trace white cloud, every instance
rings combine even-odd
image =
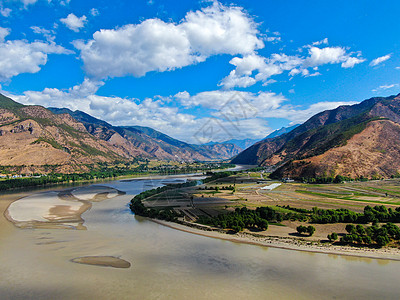
[[[30,42],[23,40],[19,40],[5,41],[5,37],[10,33],[9,29],[3,28],[0,27],[0,80],[5,80],[22,73],[37,73],[41,68],[41,66],[47,63],[48,54],[70,54],[70,51],[52,42],[44,42],[40,41]]]
[[[165,106],[162,100],[156,98],[152,99],[148,98],[141,101],[138,99],[129,99],[117,97],[102,97],[95,94],[99,87],[103,85],[104,82],[85,79],[83,83],[73,87],[65,91],[54,88],[47,88],[42,91],[27,91],[22,95],[7,95],[16,100],[24,104],[31,105],[35,104],[47,107],[66,107],[72,110],[80,110],[100,119],[107,121],[114,125],[137,125],[148,126],[161,131],[186,140],[190,140],[197,127],[199,120],[195,121],[196,117],[192,115],[179,113],[176,107]],[[2,93],[7,94],[3,91]]]
[[[391,84],[387,85],[382,85],[378,87],[377,88],[372,90],[372,92],[378,92],[394,88],[394,87],[398,87],[400,85],[398,84]]]
[[[20,0],[24,5],[26,7],[29,5],[35,4],[38,0]]]
[[[186,92],[179,93],[174,96],[174,98],[187,108],[199,106],[215,110],[221,112],[225,111],[227,109],[232,110],[237,110],[238,115],[247,116],[242,118],[243,119],[248,117],[251,115],[255,115],[262,114],[266,110],[275,109],[279,107],[282,102],[287,100],[282,95],[278,95],[274,93],[266,92],[255,93],[238,91],[225,91],[218,90],[214,91],[207,91],[191,96]]]
[[[90,14],[93,16],[98,16],[100,14],[98,9],[94,8],[93,7],[90,11]]]
[[[188,12],[183,20],[179,23],[165,22],[159,19],[148,19],[139,24],[130,24],[117,29],[108,30],[103,29],[94,33],[93,39],[86,42],[82,41],[75,41],[74,46],[80,50],[86,72],[90,75],[98,78],[115,77],[129,75],[140,77],[151,71],[167,71],[202,62],[210,56],[219,54],[242,55],[250,54],[264,46],[263,41],[258,36],[257,26],[254,22],[241,8],[232,6],[224,6],[215,1],[211,6],[195,11]]]
[[[64,6],[70,5],[69,4],[71,0],[61,0],[60,3],[63,7]]]
[[[270,36],[266,38],[266,41],[274,43],[280,42],[281,41],[281,37],[276,37],[272,36],[272,37]]]
[[[10,31],[10,29],[6,28],[0,27],[0,43],[3,43],[5,39],[5,37],[9,35]]]
[[[351,68],[355,65],[361,63],[365,61],[365,59],[361,58],[354,57],[347,53],[345,49],[341,47],[328,47],[322,48],[314,47],[310,47],[309,52],[309,57],[305,59],[304,64],[305,69],[309,67],[314,67],[327,64],[334,64],[341,63],[342,68]]]
[[[209,91],[191,95],[185,91],[165,99],[161,97],[148,98],[141,100],[132,98],[108,97],[99,96],[95,94],[104,82],[85,79],[83,83],[66,90],[61,90],[54,88],[47,88],[42,91],[27,91],[22,95],[10,95],[3,91],[1,92],[22,103],[29,105],[37,104],[47,107],[66,107],[72,110],[81,110],[114,125],[121,125],[125,126],[134,125],[148,126],[179,139],[193,143],[216,141],[223,141],[233,138],[262,138],[272,131],[268,124],[268,118],[284,118],[295,124],[303,122],[313,115],[323,110],[335,108],[340,105],[351,104],[356,102],[319,102],[305,108],[291,105],[285,97],[279,94],[262,92],[258,93],[227,91]],[[185,112],[185,108],[178,108],[172,100],[178,101],[187,108],[197,106],[209,109],[211,113],[205,117],[197,117],[189,113]]]
[[[82,17],[78,17],[72,13],[71,13],[65,18],[60,19],[60,21],[64,24],[71,30],[75,32],[79,32],[80,29],[84,27],[86,22],[87,22],[87,18],[84,14]]]
[[[387,55],[382,56],[375,59],[371,61],[370,66],[375,66],[381,63],[390,59],[391,58],[391,54],[387,54]]]
[[[35,34],[43,35],[46,39],[46,40],[50,41],[54,41],[55,39],[55,32],[52,30],[48,30],[42,27],[38,26],[32,26],[30,27]]]
[[[229,115],[236,114],[229,119],[235,119],[270,118],[286,118],[295,124],[303,122],[315,114],[322,111],[335,108],[341,105],[351,105],[358,102],[321,102],[315,103],[306,108],[289,104],[287,99],[283,95],[270,92],[263,92],[255,93],[239,91],[224,91],[219,90],[213,91],[202,92],[192,96],[186,91],[177,94],[173,97],[185,107],[189,108],[199,106],[213,110],[212,115],[219,118],[224,119],[224,115]]]
[[[219,85],[228,89],[236,87],[247,87],[254,84],[259,81],[267,82],[269,78],[287,71],[289,76],[295,76],[300,74],[306,77],[318,76],[322,74],[317,71],[320,66],[328,64],[341,64],[341,68],[351,68],[355,65],[366,61],[360,55],[360,53],[347,53],[346,49],[341,47],[327,47],[321,48],[307,45],[308,51],[307,56],[290,55],[282,54],[273,54],[268,58],[263,57],[256,54],[252,54],[242,57],[235,57],[229,62],[236,67],[228,76],[222,79]],[[316,72],[310,73],[309,68],[311,68]],[[327,43],[324,39],[320,44]]]
[[[4,8],[0,7],[0,14],[4,17],[9,17],[12,11],[12,10],[8,8]]]
[[[328,38],[323,38],[325,39],[315,42],[312,43],[313,46],[316,46],[324,44],[326,45],[330,42],[328,42]]]

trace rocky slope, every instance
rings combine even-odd
[[[104,121],[95,118],[81,111],[72,111],[68,109],[48,108],[53,112],[57,114],[67,113],[83,124],[89,133],[101,139],[110,143],[121,150],[127,155],[135,156],[140,155],[146,157],[166,160],[189,161],[203,161],[219,159],[228,159],[236,155],[242,150],[233,144],[227,143],[216,145],[196,145],[190,144],[174,139],[167,135],[148,127],[136,126],[114,126]]]
[[[303,124],[286,134],[277,137],[264,140],[247,149],[233,159],[233,163],[255,163],[265,166],[273,166],[279,168],[272,174],[278,177],[318,177],[342,175],[352,177],[390,176],[400,170],[400,157],[399,146],[400,140],[397,136],[400,120],[400,95],[384,98],[372,98],[351,106],[342,106],[335,109],[322,112],[314,116]]]
[[[127,161],[137,156],[149,158],[180,161],[206,161],[218,159],[228,159],[239,153],[241,149],[233,144],[215,145],[211,146],[193,145],[182,142],[150,128],[137,126],[125,127],[113,126],[106,122],[95,118],[81,111],[72,111],[68,109],[46,108],[39,106],[26,106],[16,102],[0,94],[0,166],[23,166],[22,173],[43,172],[65,172],[86,171],[90,169],[91,165],[102,162]]]
[[[55,166],[54,171],[65,172],[70,172],[78,170],[86,170],[88,165],[103,162],[109,162],[121,159],[128,159],[128,156],[119,149],[111,144],[97,138],[89,133],[83,124],[77,121],[68,114],[55,115],[50,111],[40,106],[25,106],[15,102],[8,98],[0,95],[0,165],[6,165],[25,166],[25,172],[36,171],[40,170],[40,166],[50,165]]]

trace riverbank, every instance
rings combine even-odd
[[[369,248],[365,247],[361,248],[348,246],[337,245],[333,245],[330,243],[324,243],[297,238],[273,236],[262,235],[248,232],[242,232],[234,234],[228,234],[219,229],[198,224],[190,223],[181,224],[153,219],[148,219],[154,222],[167,227],[193,234],[240,243],[276,248],[282,249],[334,255],[340,255],[365,258],[400,261],[400,249],[394,248]]]

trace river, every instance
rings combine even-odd
[[[89,210],[82,215],[86,230],[54,229],[25,229],[17,228],[2,216],[0,224],[0,299],[190,299],[378,299],[398,299],[400,293],[399,278],[400,262],[302,252],[235,243],[196,235],[172,229],[133,215],[128,208],[128,201],[136,194],[144,190],[162,185],[163,179],[142,180],[137,179],[128,181],[111,181],[100,185],[116,188],[127,193],[99,202],[94,202]],[[131,267],[122,269],[73,263],[72,259],[84,256],[115,256],[130,262]],[[11,199],[22,197],[21,202],[39,191],[2,195],[0,203],[3,210]]]

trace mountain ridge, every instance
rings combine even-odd
[[[313,116],[307,121],[290,132],[277,137],[266,139],[257,143],[244,151],[232,160],[233,163],[255,163],[259,165],[277,169],[272,176],[279,177],[292,176],[297,178],[315,176],[351,175],[355,177],[371,175],[367,169],[355,172],[342,168],[332,169],[325,162],[324,167],[318,166],[318,160],[313,158],[338,148],[345,149],[348,142],[352,140],[356,135],[365,135],[366,130],[376,122],[387,122],[400,123],[400,95],[385,97],[376,97],[365,100],[360,103],[349,106],[340,106],[335,109],[321,112]],[[374,131],[375,136],[369,138],[378,139],[380,135],[389,137],[390,133],[384,132],[393,126],[388,125],[375,127],[380,128],[383,132]],[[386,166],[375,172],[387,177],[393,169]],[[344,163],[337,156],[331,163],[338,166]],[[396,168],[400,169],[400,162],[391,151]],[[354,146],[351,151],[363,152],[363,144],[357,150]],[[394,143],[389,147],[395,147]]]

